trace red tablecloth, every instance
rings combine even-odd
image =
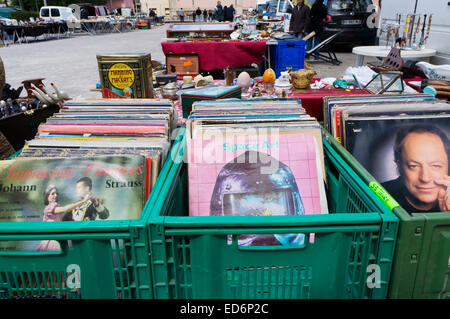
[[[266,51],[266,41],[244,41],[240,42],[236,41],[227,41],[225,42],[163,42],[161,43],[164,54],[171,53],[197,53],[199,56],[200,69],[202,70],[209,71],[215,69],[224,69],[230,66],[234,68],[245,66],[254,63],[258,63],[263,61],[263,57]]]
[[[351,90],[341,89],[337,89],[332,86],[329,86],[322,89],[315,90],[313,89],[300,89],[293,91],[294,92],[287,95],[290,97],[296,97],[300,99],[303,107],[310,116],[316,117],[318,121],[323,121],[323,111],[322,98],[326,96],[361,95],[367,95],[372,93],[365,89],[355,89]]]

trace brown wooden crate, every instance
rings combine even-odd
[[[189,54],[180,54],[170,53],[166,55],[166,66],[167,74],[176,74],[179,76],[194,75],[192,76],[198,75],[200,71],[199,64],[199,58],[198,54],[193,53]],[[188,62],[192,62],[192,65],[184,65]]]

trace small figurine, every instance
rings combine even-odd
[[[252,97],[261,97],[262,95],[260,89],[257,87],[256,86],[253,90],[252,95]]]

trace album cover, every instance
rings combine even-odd
[[[41,124],[38,128],[38,134],[44,133],[63,134],[77,134],[114,135],[137,136],[168,135],[168,129],[166,125],[117,125],[109,124],[111,125],[88,124]]]
[[[54,158],[93,157],[109,155],[110,156],[139,155],[143,156],[152,163],[149,167],[151,171],[148,177],[148,183],[147,187],[148,195],[153,187],[159,174],[162,165],[161,160],[161,151],[159,150],[132,148],[87,148],[89,147],[81,148],[58,148],[30,147],[28,146],[23,148],[20,154],[15,158],[27,158],[31,157]]]
[[[188,144],[190,200],[190,216],[208,215],[294,215],[327,213],[326,208],[321,206],[321,198],[326,195],[319,192],[319,182],[318,178],[317,153],[314,135],[301,134],[294,134],[243,136],[228,136],[224,138],[200,139],[188,140]],[[260,196],[259,203],[255,202],[255,206],[251,207],[247,193]],[[237,206],[231,202],[233,198],[238,198],[242,205],[247,204],[249,206]],[[278,198],[273,205],[269,205],[272,194]]]
[[[324,187],[316,143],[313,134],[284,134],[260,135],[234,136],[188,139],[189,212],[190,216],[253,216],[322,214],[328,212]],[[240,246],[257,245],[299,245],[304,242],[304,234],[280,234],[276,235],[241,235],[238,241]]]
[[[37,158],[8,160],[0,162],[0,222],[37,222],[113,220],[135,219],[139,217],[144,205],[146,193],[145,187],[147,170],[145,156],[130,155],[128,156],[107,156],[91,158],[49,158],[43,159]],[[59,250],[59,244],[54,241],[28,241],[23,243],[11,242],[0,242],[0,250]]]
[[[344,131],[346,147],[353,156],[360,162],[406,211],[411,213],[422,212],[449,211],[450,207],[445,202],[440,204],[439,199],[450,195],[448,189],[450,189],[449,176],[449,162],[450,114],[434,114],[430,115],[384,117],[350,117],[344,120]]]

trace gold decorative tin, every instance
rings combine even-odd
[[[150,53],[138,53],[134,54],[97,55],[100,80],[102,87],[102,93],[104,98],[153,98],[153,83],[151,57]]]

